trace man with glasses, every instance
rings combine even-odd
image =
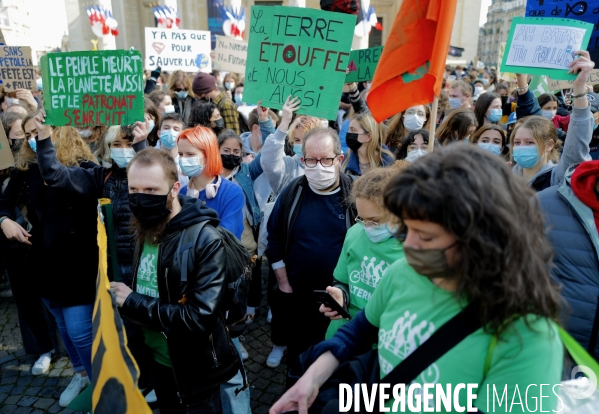
[[[340,172],[343,157],[340,141],[335,131],[319,127],[309,131],[303,139],[301,160],[305,165],[305,175],[290,182],[277,199],[268,223],[268,246],[266,253],[275,273],[278,285],[273,302],[273,328],[288,330],[288,368],[292,367],[300,354],[310,346],[323,340],[330,320],[318,312],[320,304],[315,301],[314,290],[323,290],[332,283],[334,270],[341,252],[346,233],[355,221],[356,215],[355,205],[347,202],[351,194],[352,178]]]

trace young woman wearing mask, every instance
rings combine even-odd
[[[415,131],[412,132],[402,140],[401,146],[397,153],[397,160],[404,160],[411,163],[422,157],[428,153],[429,133],[426,129]],[[436,149],[440,148],[439,142],[435,138],[434,147]]]
[[[482,76],[482,80],[484,85],[487,92],[496,92],[497,85],[498,85],[497,81],[496,76],[493,72],[484,72]]]
[[[390,265],[404,257],[402,245],[395,239],[394,235],[398,225],[391,223],[392,215],[384,208],[383,194],[386,187],[392,179],[404,168],[409,164],[404,161],[399,161],[388,168],[376,168],[358,178],[352,188],[352,200],[355,204],[358,212],[357,223],[349,229],[345,238],[343,249],[334,272],[333,285],[326,288],[327,292],[354,317],[366,304],[377,286],[386,274]],[[326,339],[331,338],[347,321],[334,311],[322,304],[319,311],[332,320],[326,334]]]
[[[364,308],[330,339],[317,345],[304,357],[307,363],[314,361],[297,383],[274,404],[270,413],[280,413],[310,406],[321,387],[340,364],[377,346],[380,378],[389,373],[468,305],[472,321],[481,327],[466,336],[413,380],[422,387],[433,382],[444,388],[459,383],[478,384],[478,398],[473,401],[473,406],[485,412],[492,395],[482,391],[492,384],[512,396],[533,384],[550,384],[549,389],[561,383],[564,350],[555,325],[560,314],[558,289],[548,273],[551,263],[551,247],[546,239],[541,212],[531,190],[513,175],[500,159],[471,145],[446,147],[409,166],[391,181],[384,193],[385,206],[404,225],[400,231],[405,257],[392,265]],[[549,410],[560,405],[556,393],[544,394],[544,406]],[[524,398],[530,408],[538,404],[538,396],[530,392]],[[323,411],[333,408],[338,411],[339,401],[333,399]],[[405,327],[419,328],[417,335],[408,335]],[[466,392],[459,399],[460,405],[466,405]],[[433,388],[430,394],[434,401],[440,398]],[[385,406],[391,407],[393,396]],[[430,402],[419,400],[430,408]]]
[[[168,87],[168,91],[173,94],[172,103],[174,106],[177,113],[181,114],[185,123],[188,124],[193,106],[196,104],[197,100],[193,91],[191,82],[188,76],[182,71],[178,70],[169,76]]]
[[[6,136],[7,136],[13,157],[16,161],[18,153],[23,143],[25,138],[25,134],[22,127],[22,122],[25,116],[17,113],[5,113],[1,115],[2,124],[4,128]]]
[[[175,112],[175,110],[172,99],[170,94],[165,91],[161,90],[155,90],[148,95],[148,97],[156,106],[162,115],[163,114],[173,112]]]
[[[213,102],[206,103],[197,105],[193,109],[190,118],[190,127],[194,127],[198,125],[211,128],[217,137],[225,128],[225,123],[217,107]]]
[[[501,98],[494,93],[488,92],[480,96],[475,105],[474,112],[479,128],[487,124],[498,124],[503,127],[503,125],[499,122],[503,114]]]
[[[401,143],[402,139],[414,131],[422,129],[428,129],[430,117],[430,108],[426,105],[419,105],[410,107],[403,112],[393,116],[389,122],[387,130],[387,140],[385,144],[391,152],[396,153]]]
[[[395,161],[393,155],[383,143],[385,140],[385,127],[377,123],[370,113],[361,113],[354,116],[349,125],[349,130],[346,136],[346,142],[349,148],[349,154],[342,167],[342,171],[347,174],[359,176],[379,166],[384,167],[391,165]]]
[[[240,84],[237,84],[234,91],[233,100],[237,106],[241,106],[243,104],[245,105],[243,101],[243,97],[244,85],[243,83],[238,83]]]
[[[158,141],[159,137],[158,131],[158,127],[161,123],[162,114],[158,108],[147,96],[144,100],[144,119],[149,122],[148,127],[148,135],[147,139],[150,146],[155,146]]]
[[[478,124],[474,112],[470,109],[457,109],[449,114],[443,121],[436,132],[437,138],[441,145],[445,146],[455,142],[466,141],[466,143],[473,132],[477,130]]]
[[[189,178],[189,184],[181,188],[181,194],[200,199],[204,204],[218,212],[221,226],[232,232],[237,238],[241,239],[243,228],[243,208],[245,204],[245,200],[242,188],[228,180],[224,179],[220,176],[223,169],[223,164],[216,136],[211,129],[203,126],[196,127],[184,130],[178,137],[177,144],[181,171]]]
[[[225,88],[226,94],[229,99],[233,99],[233,95],[237,84],[238,83],[237,78],[237,76],[232,73],[227,73],[223,81],[223,87]]]
[[[65,408],[89,383],[91,374],[92,338],[92,316],[95,297],[98,256],[96,235],[97,231],[97,198],[82,196],[63,189],[52,188],[43,181],[36,155],[38,136],[40,152],[55,144],[56,155],[61,164],[67,167],[79,166],[91,168],[97,165],[95,158],[74,127],[60,127],[53,130],[44,123],[44,112],[25,119],[24,129],[28,142],[22,145],[17,162],[17,169],[0,200],[0,225],[6,237],[11,240],[16,240],[31,246],[30,257],[25,265],[36,280],[30,286],[37,290],[47,308],[53,315],[75,371],[75,375],[66,390],[61,394],[59,405]],[[28,186],[28,218],[32,226],[30,234],[15,221],[15,210],[24,186]]]
[[[558,105],[558,99],[555,95],[548,93],[540,95],[537,99],[538,103],[541,108],[541,116],[553,122],[553,123],[557,129],[567,133],[568,127],[570,120],[570,115],[563,116],[557,115]],[[559,138],[559,132],[558,135]],[[565,133],[564,136],[565,139]]]
[[[589,153],[589,145],[592,135],[594,122],[587,96],[586,80],[595,63],[591,61],[587,51],[578,51],[578,58],[571,62],[569,73],[579,73],[573,83],[573,106],[567,136],[561,158],[559,154],[560,143],[555,126],[551,121],[539,116],[532,116],[522,119],[520,112],[521,108],[520,102],[517,109],[517,115],[519,120],[510,136],[510,142],[513,160],[518,164],[513,167],[513,171],[526,179],[535,190],[540,191],[550,186],[561,184],[568,168],[588,159]],[[518,89],[519,99],[524,95],[523,99],[526,104],[537,101],[526,85]],[[518,74],[519,85],[524,77]],[[535,113],[539,113],[537,104]]]
[[[471,137],[470,143],[477,145],[481,148],[499,156],[505,147],[506,143],[506,136],[505,131],[500,126],[489,124],[478,129]]]

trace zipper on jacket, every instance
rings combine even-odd
[[[210,334],[209,337],[211,344],[211,350],[213,358],[215,365],[215,367],[218,367],[220,364],[218,360],[216,355],[214,343],[212,334]]]

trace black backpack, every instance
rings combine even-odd
[[[226,280],[227,286],[225,294],[225,322],[231,337],[235,338],[243,334],[246,328],[247,306],[248,291],[252,273],[251,269],[252,265],[248,251],[235,236],[228,230],[222,227],[216,227],[222,237],[226,252]],[[185,229],[179,243],[181,277],[181,281],[186,281],[189,259],[193,264],[194,258],[189,257],[190,251],[193,253],[196,240],[203,228],[209,222],[205,221]]]

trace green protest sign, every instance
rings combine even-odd
[[[306,8],[275,6],[253,6],[251,10],[249,38],[244,93],[244,101],[255,102],[262,100],[262,106],[281,109],[289,95],[300,98],[301,102],[299,113],[315,116],[332,120],[336,118],[347,67],[356,17],[351,15]]]
[[[507,43],[500,70],[506,72],[549,76],[553,79],[562,80],[572,80],[576,78],[577,74],[568,74],[569,65],[576,57],[573,52],[587,49],[593,28],[593,24],[571,19],[555,18],[527,18],[517,17],[512,20],[512,24],[508,36]]]
[[[350,62],[348,68],[349,72],[344,81],[348,83],[352,82],[369,81],[373,79],[376,68],[383,49],[384,48],[381,46],[370,48],[357,50],[350,52]]]
[[[51,125],[80,127],[100,125],[108,126],[115,125],[129,125],[144,119],[144,83],[141,52],[133,50],[106,50],[100,51],[57,53],[49,53],[41,58],[41,63],[44,97],[44,107],[46,111],[46,122]]]

